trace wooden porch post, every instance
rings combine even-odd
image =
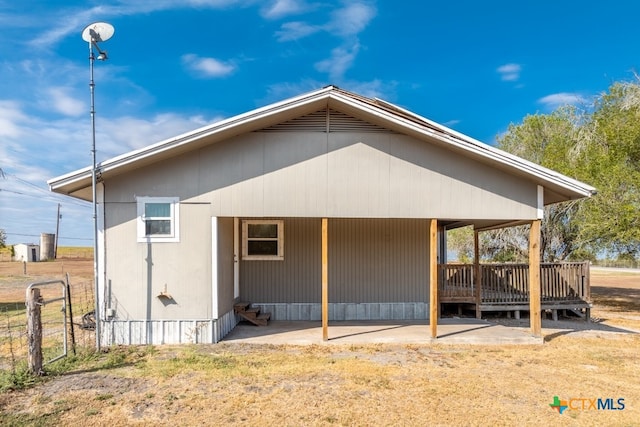
[[[321,309],[323,341],[328,341],[328,218],[322,218],[322,236],[321,240],[322,268],[322,305]]]
[[[541,220],[535,220],[531,222],[529,241],[529,279],[530,313],[530,326],[532,335],[536,337],[541,337],[541,295],[540,266],[540,251],[541,229]]]
[[[438,288],[438,275],[437,252],[437,219],[431,219],[429,225],[429,272],[430,276],[429,280],[430,292],[430,326],[431,338],[437,338],[437,326],[439,309]]]
[[[474,281],[476,296],[476,318],[481,320],[482,287],[482,271],[480,265],[480,258],[479,235],[479,231],[474,230]]]

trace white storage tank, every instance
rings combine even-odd
[[[55,259],[55,234],[41,233],[40,242],[40,260],[43,261],[53,259]]]

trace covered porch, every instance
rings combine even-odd
[[[442,264],[446,259],[446,222],[435,219],[429,219],[414,223],[408,230],[423,237],[417,242],[425,246],[407,267],[424,269],[424,274],[412,285],[423,292],[420,300],[398,298],[396,294],[400,288],[396,286],[390,295],[395,298],[377,304],[362,298],[382,287],[392,289],[383,282],[377,287],[366,287],[354,298],[330,301],[329,294],[334,295],[344,288],[344,283],[336,272],[344,270],[339,266],[347,266],[357,274],[349,277],[352,281],[364,277],[368,280],[372,279],[371,271],[377,271],[381,267],[365,256],[366,262],[349,257],[350,262],[345,262],[345,255],[360,253],[372,242],[353,245],[360,240],[360,234],[349,234],[349,245],[345,245],[339,226],[345,220],[330,218],[308,220],[305,226],[320,239],[298,239],[289,226],[286,243],[289,254],[301,252],[292,244],[302,241],[310,248],[320,249],[305,251],[313,255],[310,264],[320,277],[320,300],[301,301],[269,300],[252,296],[244,280],[240,286],[240,299],[255,303],[262,312],[276,313],[275,320],[292,320],[297,321],[320,320],[322,340],[327,341],[335,334],[328,331],[345,320],[364,320],[368,321],[401,319],[410,320],[428,319],[428,334],[422,332],[421,339],[443,337],[443,330],[438,331],[442,303],[477,304],[479,314],[484,310],[525,310],[530,312],[530,335],[541,338],[541,320],[542,302],[549,303],[548,296],[560,298],[567,302],[574,292],[581,294],[588,293],[588,282],[581,276],[581,289],[570,278],[575,271],[567,268],[564,275],[553,269],[551,274],[542,274],[551,286],[548,291],[542,292],[541,273],[548,270],[540,264],[540,220],[530,221],[530,263],[514,268],[491,271],[490,266]],[[277,269],[286,269],[288,264],[284,262],[252,264],[260,269],[243,276],[260,278],[255,288],[264,292],[271,288],[286,296],[277,288],[286,286],[286,281],[274,281],[272,285],[264,279],[270,277],[288,277],[271,273]],[[350,225],[362,230],[386,230],[386,225],[397,222],[391,219],[373,226],[368,220],[351,220]],[[336,246],[348,249],[343,255],[333,252]],[[378,262],[388,266],[392,259],[375,258]],[[559,274],[559,279],[548,281],[554,274]],[[388,249],[390,240],[385,240],[383,246]],[[300,262],[295,262],[295,269],[300,270]],[[296,224],[288,219],[283,224]],[[394,316],[396,307],[401,316]],[[338,310],[343,310],[345,315],[338,315]],[[244,272],[248,263],[239,269]],[[314,284],[311,277],[306,283]],[[402,246],[394,246],[394,251]],[[302,287],[296,286],[298,292]]]
[[[273,314],[272,321],[320,321],[319,334],[324,342],[335,338],[334,327],[345,327],[345,321],[363,321],[367,323],[390,320],[423,320],[428,329],[420,334],[421,340],[440,339],[447,335],[442,313],[443,305],[452,304],[474,308],[478,320],[484,311],[512,311],[518,318],[521,310],[529,313],[529,337],[542,338],[542,310],[552,310],[555,318],[559,310],[575,310],[588,319],[590,314],[589,265],[584,263],[541,264],[541,228],[545,198],[544,187],[537,185],[537,208],[530,219],[519,218],[506,212],[491,218],[479,211],[468,218],[399,216],[395,217],[344,216],[260,218],[234,217],[229,242],[235,241],[234,259],[240,259],[234,303],[253,304],[262,312]],[[480,264],[480,232],[515,226],[527,226],[528,260],[527,264]],[[281,223],[287,230],[282,241],[287,255],[277,262],[245,260],[236,250],[245,244],[238,224],[256,222],[272,224]],[[473,226],[474,264],[447,264],[447,230]]]
[[[541,256],[540,252],[541,234],[542,207],[538,211],[538,218],[529,222],[529,262],[526,266],[526,271],[522,272],[527,278],[519,281],[522,285],[526,283],[528,287],[520,286],[520,291],[526,295],[521,302],[523,309],[528,308],[530,315],[530,332],[533,337],[538,338],[542,337],[541,317],[542,313]],[[431,340],[439,337],[438,327],[441,311],[442,298],[440,294],[441,284],[445,283],[443,272],[439,266],[439,259],[446,259],[446,241],[445,232],[447,225],[437,219],[433,218],[428,221],[428,246],[426,262],[429,266],[428,280],[429,298],[429,329]],[[322,217],[321,228],[321,238],[322,270],[321,279],[322,298],[321,311],[323,340],[328,342],[329,336],[328,294],[329,290],[329,219]],[[475,296],[476,310],[482,310],[482,296],[501,298],[501,293],[509,292],[509,288],[496,288],[496,292],[482,292],[482,269],[480,265],[480,252],[479,233],[481,229],[474,224],[474,260],[473,269],[476,273],[470,282],[475,286],[475,291],[471,291],[471,296]],[[484,230],[515,225],[516,223],[508,224],[494,224],[484,227]],[[460,283],[469,283],[468,279]],[[479,318],[481,311],[475,316]],[[517,222],[518,226],[524,222]],[[487,274],[488,279],[492,276]]]

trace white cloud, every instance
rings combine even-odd
[[[335,10],[332,14],[332,18],[327,27],[329,32],[345,37],[356,35],[363,31],[372,19],[376,16],[377,12],[376,8],[371,4],[364,2],[353,2],[343,8]]]
[[[253,4],[255,0],[122,0],[116,5],[95,6],[89,9],[67,8],[59,8],[57,13],[40,15],[38,21],[32,23],[35,28],[51,28],[29,42],[32,47],[50,48],[54,44],[71,34],[75,33],[79,34],[87,24],[99,20],[111,19],[117,17],[152,13],[152,12],[176,9],[194,8],[199,9],[221,9],[235,5],[243,6]]]
[[[300,95],[300,94],[316,90],[320,87],[326,85],[326,83],[310,79],[306,79],[299,82],[284,82],[272,84],[267,87],[267,95],[263,98],[256,101],[257,105],[261,106],[280,101],[287,98]]]
[[[79,116],[86,113],[87,109],[84,103],[76,99],[69,95],[69,89],[61,87],[53,87],[47,90],[49,97],[47,104],[52,106],[55,111],[67,116]]]
[[[186,54],[182,56],[182,62],[188,69],[205,78],[209,78],[224,77],[234,72],[236,68],[234,65],[220,61],[214,58],[204,57],[200,57],[194,54]]]
[[[551,94],[539,99],[538,103],[545,105],[549,108],[554,109],[561,106],[568,105],[573,105],[585,103],[587,100],[581,95],[576,93],[560,92],[562,93]]]
[[[22,111],[18,103],[14,101],[4,100],[0,100],[0,137],[10,137],[14,138],[19,137],[22,133],[20,123],[26,120],[26,117]]]
[[[148,119],[143,119],[129,116],[103,121],[100,128],[102,133],[98,150],[107,157],[112,157],[132,150],[141,148],[180,134],[214,123],[222,119],[222,117],[207,119],[201,116],[183,116],[173,113],[163,113]]]
[[[0,147],[0,167],[9,173],[18,173],[24,178],[32,181],[45,179],[90,165],[91,159],[91,130],[89,119],[79,122],[76,118],[46,119],[27,116],[16,101],[0,101],[0,136],[2,140]],[[149,118],[140,118],[125,116],[113,118],[101,117],[96,136],[96,145],[99,161],[140,148],[221,120],[221,117],[186,116],[174,113],[162,113]]]
[[[258,7],[262,16],[267,19],[277,19],[295,14],[305,13],[316,8],[326,6],[319,3],[311,3],[307,0],[270,0],[263,8],[257,0],[121,0],[117,3],[83,9],[76,7],[62,8],[44,18],[50,22],[38,23],[38,27],[50,29],[44,33],[40,33],[28,43],[33,47],[48,48],[72,34],[77,37],[86,24],[97,19],[109,21],[114,18],[174,9],[194,8],[199,9],[221,9],[233,6],[246,7],[251,6]],[[319,32],[325,32],[342,39],[342,45],[332,50],[331,57],[316,64],[317,69],[326,71],[332,79],[340,77],[353,65],[358,52],[353,46],[359,45],[357,38],[376,16],[377,10],[373,1],[357,0],[351,2],[344,0],[341,7],[332,10],[329,21],[323,24],[314,24],[298,21],[284,23],[275,34],[277,40],[281,42],[297,40]],[[238,68],[236,64],[215,58],[200,57],[193,54],[187,54],[182,57],[183,65],[200,78],[218,78],[230,75]],[[58,111],[69,115],[75,107],[72,103],[61,103]]]
[[[331,53],[331,57],[316,63],[315,65],[317,70],[321,72],[327,72],[332,82],[337,82],[341,81],[345,73],[352,65],[359,50],[360,45],[356,43],[351,48],[339,47],[333,49]]]
[[[276,31],[277,40],[282,42],[289,41],[298,40],[320,31],[322,30],[322,27],[310,25],[304,22],[294,21],[296,22],[289,22],[282,24],[280,31]]]
[[[506,81],[515,81],[519,80],[521,71],[522,69],[521,65],[514,63],[509,63],[498,67],[496,71],[500,74],[501,80]]]
[[[332,49],[330,58],[316,62],[315,67],[318,71],[328,73],[331,83],[336,84],[342,82],[346,71],[352,67],[359,52],[360,48],[360,43],[357,35],[366,28],[377,13],[376,7],[368,2],[359,1],[359,2],[344,3],[347,5],[332,12],[331,20],[321,28],[327,32],[343,39],[342,45]],[[296,26],[300,31],[300,35],[305,35],[304,30],[311,30],[308,26],[300,24]]]
[[[275,0],[270,2],[267,6],[262,9],[262,16],[269,19],[277,19],[286,16],[301,13],[309,9],[309,5],[307,5],[305,1],[295,0]]]
[[[461,120],[457,119],[454,119],[447,121],[443,123],[442,124],[447,127],[451,128],[460,123],[461,123]]]
[[[376,78],[375,80],[362,82],[350,81],[341,82],[340,86],[352,92],[357,93],[370,98],[378,98],[393,102],[395,99],[395,83],[385,84]]]
[[[281,25],[281,29],[276,34],[278,41],[287,41],[296,40],[321,31],[346,39],[351,39],[356,36],[366,28],[377,13],[376,9],[371,3],[361,1],[357,2],[349,3],[344,7],[334,10],[331,14],[331,18],[326,24],[320,25],[314,25],[299,21],[288,22]],[[283,1],[283,3],[291,3],[288,1]]]

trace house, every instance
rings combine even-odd
[[[275,320],[321,320],[326,340],[329,321],[355,319],[438,319],[438,264],[446,262],[446,228],[472,224],[476,230],[531,223],[531,247],[539,248],[540,222],[544,205],[591,196],[592,187],[482,143],[390,103],[330,86],[260,108],[99,163],[97,173],[99,302],[103,344],[133,343],[218,342],[239,322],[233,304],[245,300],[270,313]],[[49,180],[51,191],[91,201],[91,167]],[[540,287],[531,286],[532,334],[540,335]],[[538,250],[532,250],[530,283],[540,283]],[[431,337],[437,337],[437,321],[430,321]]]

